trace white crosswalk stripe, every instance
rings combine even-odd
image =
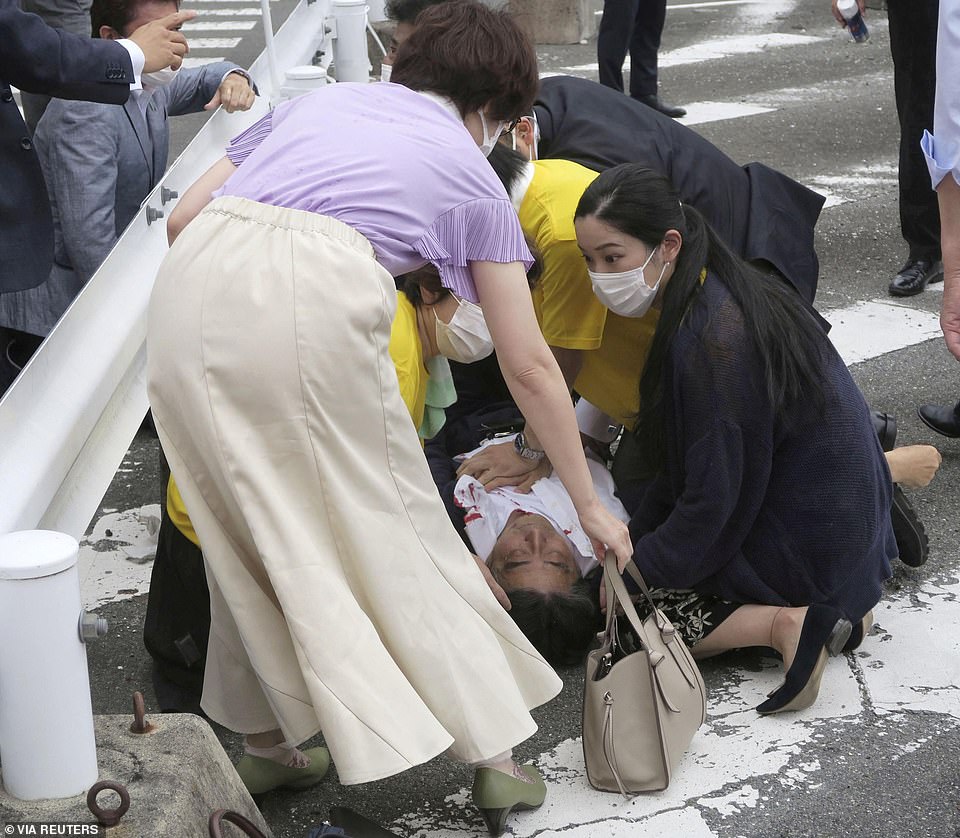
[[[227,49],[234,49],[240,42],[242,38],[199,37],[201,38],[189,38],[189,45],[191,50],[210,49],[216,49],[220,50]]]
[[[199,21],[205,19],[211,16],[232,17],[258,17],[262,16],[262,9],[255,7],[243,7],[241,8],[228,8],[202,9]]]
[[[213,56],[199,57],[193,56],[191,57],[186,57],[183,62],[183,66],[186,68],[193,68],[209,64],[226,60],[225,56]]]
[[[185,32],[200,31],[238,31],[251,30],[257,25],[257,21],[249,20],[251,21],[204,21],[192,22],[184,24],[182,28]],[[191,43],[195,42],[198,39],[191,39]]]
[[[895,302],[890,299],[857,302],[851,306],[839,309],[822,311],[823,315],[831,324],[830,338],[846,364],[851,365],[863,362],[900,349],[940,337],[941,333],[937,314],[915,308],[906,303]]]
[[[721,59],[731,56],[756,53],[773,48],[808,46],[823,39],[819,37],[781,33],[767,33],[749,36],[720,38],[661,53],[658,58],[658,65],[660,69]],[[598,71],[598,63],[578,64],[563,69],[571,74],[580,75]],[[628,55],[622,68],[626,71],[630,69],[630,59]]]
[[[772,112],[775,108],[724,102],[695,102],[683,104],[687,111],[687,115],[677,121],[690,126],[716,121],[740,118]]]

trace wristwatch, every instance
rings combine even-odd
[[[522,458],[533,461],[540,461],[545,455],[544,451],[535,449],[528,447],[522,431],[516,434],[514,441],[514,446],[517,454]]]

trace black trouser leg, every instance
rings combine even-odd
[[[902,235],[908,244],[910,260],[940,258],[940,226],[937,196],[931,187],[929,175],[920,144],[924,130],[933,130],[936,64],[936,42],[938,19],[938,0],[888,0],[888,11],[891,49],[895,74],[895,97],[901,129],[899,164],[899,204]]]
[[[666,0],[639,0],[637,7],[629,49],[631,58],[630,95],[635,98],[651,95],[656,95],[658,87],[658,63],[657,59],[666,14]]]
[[[622,68],[633,33],[640,0],[605,0],[598,32],[597,46],[600,83],[619,91],[624,91]]]
[[[154,687],[161,710],[199,713],[210,621],[209,593],[201,550],[177,529],[168,516],[164,498],[157,551],[152,572],[143,635],[145,647],[154,660],[153,675]]]

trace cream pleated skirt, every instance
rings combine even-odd
[[[148,328],[148,387],[159,436],[203,547],[211,594],[212,622],[201,705],[211,718],[238,732],[255,733],[280,727],[288,741],[299,743],[321,730],[345,785],[391,776],[448,750],[455,758],[471,763],[503,753],[537,729],[528,711],[556,695],[563,684],[500,607],[446,516],[399,389],[387,346],[396,302],[394,284],[361,234],[334,219],[228,197],[213,201],[184,231],[161,266],[150,305]]]

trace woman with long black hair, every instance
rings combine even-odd
[[[679,605],[681,629],[699,658],[744,646],[771,646],[783,654],[786,681],[756,709],[763,714],[802,709],[815,702],[827,656],[856,646],[866,631],[896,550],[890,523],[891,480],[865,401],[834,348],[790,288],[759,274],[728,250],[693,207],[682,206],[668,180],[647,169],[629,163],[602,173],[585,192],[576,211],[576,231],[596,296],[620,316],[640,317],[653,307],[661,313],[640,383],[640,411],[634,432],[640,453],[636,470],[651,483],[631,522],[635,562],[650,584],[664,590],[661,600]]]

